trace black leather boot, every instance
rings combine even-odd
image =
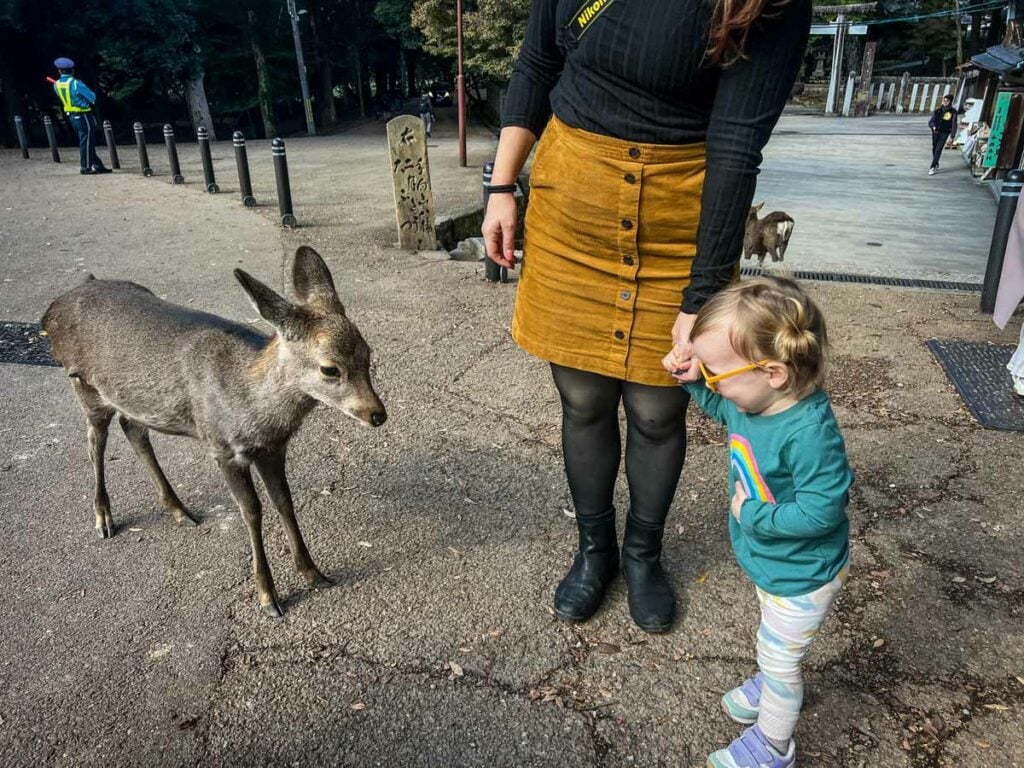
[[[590,618],[601,605],[606,589],[614,578],[619,567],[619,557],[615,524],[615,509],[613,507],[599,516],[576,517],[580,545],[569,571],[557,587],[554,597],[554,610],[559,619],[572,622],[583,622]]]
[[[627,517],[627,521],[622,549],[622,570],[627,584],[629,609],[634,622],[643,630],[650,633],[660,633],[668,631],[672,626],[675,619],[675,596],[661,563],[663,528],[636,521],[631,512]]]

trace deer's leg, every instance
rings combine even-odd
[[[252,552],[255,583],[262,610],[268,615],[275,618],[283,617],[284,612],[276,593],[270,568],[267,560],[262,537],[262,507],[254,487],[248,466],[240,466],[226,459],[217,461],[231,493],[240,509],[248,531]]]
[[[121,415],[119,419],[120,425],[138,457],[148,472],[157,490],[161,504],[178,524],[197,525],[197,521],[187,512],[173,489],[169,483],[158,462],[149,437],[148,428]]]
[[[255,464],[271,498],[279,513],[287,534],[296,569],[312,587],[328,587],[333,583],[318,570],[308,551],[295,516],[292,498],[286,477],[285,450],[264,455],[256,459]]]
[[[87,419],[89,453],[94,467],[95,485],[94,507],[97,536],[102,539],[112,537],[115,531],[110,508],[110,503],[105,484],[104,458],[109,424],[115,411],[105,403],[99,392],[82,380],[79,375],[75,374],[71,376],[72,386]]]
[[[113,415],[112,411],[88,414],[88,437],[90,456],[94,465],[95,483],[94,509],[96,521],[95,525],[98,537],[103,539],[112,537],[115,532],[108,495],[105,485],[104,457],[109,425]]]

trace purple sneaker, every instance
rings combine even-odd
[[[757,724],[746,730],[725,749],[717,751],[710,755],[707,762],[707,768],[795,768],[795,741],[791,739],[786,754],[782,755],[771,746]]]
[[[759,707],[763,678],[759,671],[755,676],[746,680],[742,685],[727,692],[722,698],[721,702],[723,710],[735,722],[746,725],[751,725],[757,722],[759,711]]]

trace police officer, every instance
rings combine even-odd
[[[110,173],[111,171],[103,165],[96,153],[97,122],[93,113],[96,98],[96,94],[83,83],[73,76],[74,63],[70,58],[60,57],[53,62],[60,74],[60,78],[54,85],[54,89],[58,96],[65,112],[79,137],[81,174],[88,175]]]

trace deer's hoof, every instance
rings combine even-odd
[[[272,618],[283,618],[285,612],[276,599],[273,602],[262,605],[262,610],[264,614]]]
[[[333,580],[325,576],[317,570],[314,570],[303,574],[310,587],[317,589],[324,589],[332,587],[334,584]]]
[[[116,530],[112,523],[107,522],[97,526],[95,530],[98,538],[102,540],[110,538],[114,535]]]
[[[174,519],[179,526],[190,527],[194,527],[199,525],[200,521],[184,510],[179,510],[174,515]]]

